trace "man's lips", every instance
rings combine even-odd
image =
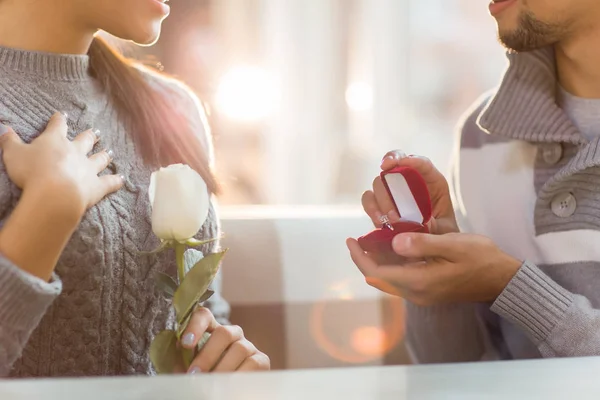
[[[490,11],[493,16],[497,16],[505,10],[509,8],[517,2],[519,0],[492,0],[489,7]]]

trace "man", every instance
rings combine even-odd
[[[495,0],[489,10],[497,22],[500,40],[508,49],[509,66],[498,88],[485,96],[468,112],[459,127],[459,143],[450,192],[444,178],[428,161],[418,157],[405,157],[399,152],[389,152],[382,165],[384,170],[400,165],[412,166],[420,171],[428,184],[434,208],[430,234],[398,234],[393,241],[394,252],[411,260],[377,263],[374,256],[364,253],[355,239],[347,240],[352,257],[370,284],[408,299],[407,341],[415,361],[420,363],[600,355],[600,3],[596,0]],[[379,179],[363,197],[363,207],[377,225],[384,213],[392,220],[399,218]]]

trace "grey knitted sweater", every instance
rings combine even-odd
[[[24,51],[0,47],[0,122],[11,127],[26,141],[30,141],[42,131],[51,115],[57,111],[68,113],[69,138],[91,127],[101,130],[101,140],[96,149],[109,148],[116,152],[112,170],[126,177],[126,184],[119,192],[109,196],[87,212],[63,253],[56,267],[54,281],[47,283],[27,274],[0,254],[0,376],[40,377],[61,376],[87,376],[153,373],[147,352],[155,334],[174,321],[168,302],[153,288],[153,273],[159,270],[174,275],[176,270],[173,253],[168,253],[151,256],[141,255],[140,251],[151,250],[160,243],[151,230],[149,200],[147,190],[152,171],[141,162],[128,135],[107,97],[88,73],[88,56],[70,56]],[[179,112],[189,116],[212,158],[212,147],[196,99],[181,84],[148,72],[148,78],[156,89],[184,105]],[[0,164],[0,222],[7,218],[19,200],[20,192],[8,178],[4,166]],[[213,286],[217,292],[208,305],[219,321],[227,323],[229,305],[218,295],[219,283],[218,278]],[[220,229],[214,205],[198,237],[215,237]],[[214,250],[206,246],[202,252]]]

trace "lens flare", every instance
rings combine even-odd
[[[338,361],[351,364],[361,364],[380,360],[395,348],[404,338],[405,309],[403,300],[399,297],[393,296],[382,296],[378,298],[360,298],[356,296],[357,290],[352,290],[359,285],[365,285],[364,280],[342,280],[329,286],[326,297],[331,300],[317,302],[311,310],[309,326],[312,338],[317,346],[328,355]],[[388,293],[393,290],[386,287]]]
[[[380,357],[386,353],[386,344],[388,340],[386,332],[381,327],[371,326],[363,326],[354,330],[351,335],[351,347],[360,354],[367,356],[373,356]]]
[[[216,96],[216,103],[217,109],[230,119],[242,122],[256,122],[264,119],[269,116],[275,111],[279,96],[277,85],[274,78],[266,71],[258,67],[250,66],[240,66],[232,69],[224,75],[220,82]]]
[[[368,83],[364,82],[356,82],[349,85],[346,91],[345,95],[347,104],[350,109],[357,112],[362,111],[366,111],[371,109],[373,105],[373,90],[372,86]]]

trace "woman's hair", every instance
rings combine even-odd
[[[167,96],[152,87],[147,78],[136,64],[119,53],[102,38],[95,37],[89,51],[91,73],[99,81],[111,100],[119,116],[127,126],[137,150],[146,164],[155,168],[175,163],[187,164],[201,175],[211,193],[218,193],[218,185],[211,169],[208,149],[204,148],[203,144],[194,128],[197,124],[191,123],[190,119],[181,116],[181,108],[186,109],[185,104],[174,104],[172,96]]]

